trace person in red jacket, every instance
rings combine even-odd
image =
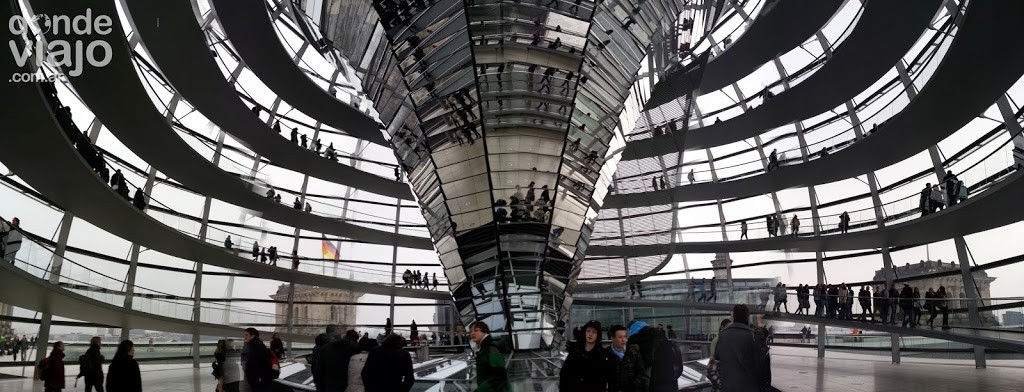
[[[53,348],[49,356],[41,361],[39,367],[40,373],[40,377],[44,382],[44,392],[59,392],[65,388],[64,347],[63,342],[58,341],[53,344]]]

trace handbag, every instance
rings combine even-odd
[[[280,365],[279,360],[277,356],[272,349],[270,352],[271,366],[270,379],[278,379],[280,375]]]

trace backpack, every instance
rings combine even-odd
[[[76,378],[79,378],[88,373],[89,370],[91,370],[87,355],[83,354],[78,357],[79,372]]]
[[[216,378],[214,379],[219,379],[222,377],[223,373],[223,365],[218,361],[214,361],[212,364],[212,375]]]
[[[677,345],[665,340],[663,344],[667,344],[672,351],[674,360],[673,365],[673,376],[677,379],[681,376],[684,370],[684,365],[682,359],[682,353]]]
[[[40,361],[38,368],[39,379],[44,381],[48,379],[50,374],[49,361],[48,357]]]
[[[278,379],[280,375],[280,365],[279,360],[277,356],[273,350],[269,350],[270,354],[271,370],[269,375],[271,379]]]

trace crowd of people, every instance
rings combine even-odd
[[[691,283],[689,286],[689,292],[686,300],[698,302],[715,302],[717,298],[717,287],[716,278],[712,277],[710,283],[706,282],[706,278],[701,278],[700,282],[695,285]],[[700,294],[699,298],[696,295],[698,290]]]
[[[568,346],[568,354],[559,375],[559,389],[563,391],[605,391],[609,392],[630,391],[678,391],[677,380],[684,370],[682,352],[673,341],[676,337],[672,328],[653,327],[642,321],[632,321],[629,326],[617,325],[604,329],[599,321],[592,320],[573,331],[574,339]],[[726,320],[712,344],[712,363],[716,386],[735,391],[759,391],[770,390],[770,362],[768,358],[767,333],[761,328],[753,329],[748,325],[749,311],[745,305],[737,305],[733,312],[734,324]],[[602,346],[601,337],[604,333],[612,343],[607,347]]]
[[[766,229],[769,237],[785,236],[787,226],[785,217],[780,213],[775,214],[769,214],[765,216],[766,224]],[[797,215],[794,213],[788,224],[791,230],[791,235],[795,237],[798,236],[800,225],[800,221]],[[745,231],[741,233],[741,237],[745,237]]]
[[[303,211],[307,213],[312,213],[313,210],[311,205],[307,200],[304,204],[299,197],[295,197],[293,204],[293,208],[297,210]],[[268,187],[265,197],[278,203],[281,203],[281,194],[276,192],[274,188]]]
[[[91,392],[94,388],[100,392],[106,391],[115,392],[142,392],[141,372],[138,364],[134,357],[134,343],[130,340],[121,341],[104,374],[103,365],[105,358],[102,354],[102,342],[99,336],[91,338],[89,347],[85,353],[78,358],[79,371],[75,379],[84,378],[85,390]],[[70,373],[66,372],[65,347],[64,342],[58,341],[52,344],[52,349],[49,355],[37,364],[37,370],[38,378],[43,381],[45,392],[58,392],[66,387],[66,376]]]
[[[264,247],[260,247],[258,241],[254,241],[251,253],[253,260],[264,264],[271,264],[277,267],[277,262],[279,258],[277,246]]]
[[[414,377],[411,357],[405,350],[406,341],[401,335],[390,333],[381,341],[369,338],[366,333],[362,337],[354,330],[343,331],[339,325],[328,325],[325,333],[317,336],[310,361],[310,366],[317,391],[410,391],[414,382]]]
[[[111,174],[105,159],[103,150],[94,145],[87,132],[81,131],[73,120],[70,107],[62,105],[59,99],[53,82],[42,82],[41,85],[44,95],[53,111],[59,125],[80,155],[91,168],[105,183],[109,183],[113,190],[123,198],[141,210],[146,208],[148,201],[141,187],[136,188],[134,194],[132,194],[127,182],[120,169]]]
[[[887,289],[884,285],[877,286],[863,285],[856,294],[853,286],[842,283],[837,285],[829,284],[819,284],[813,287],[801,284],[795,290],[798,304],[795,314],[810,314],[811,299],[815,305],[814,316],[819,317],[879,323],[914,328],[924,324],[921,319],[924,312],[928,312],[929,316],[925,322],[933,329],[936,317],[941,313],[941,329],[949,329],[948,316],[951,295],[943,285],[936,288],[928,287],[923,295],[918,287],[913,287],[904,282],[902,290],[892,283]],[[773,312],[790,312],[787,305],[789,294],[786,285],[780,282],[773,290],[760,292],[761,309],[766,310],[770,300],[774,299]],[[861,310],[858,315],[854,308],[855,303],[859,303]]]
[[[36,345],[36,337],[29,338],[24,334],[20,338],[16,335],[12,335],[10,336],[0,336],[0,357],[8,355],[11,355],[13,361],[17,361],[20,353],[21,361],[27,361],[27,353]]]
[[[967,200],[969,191],[967,186],[951,171],[947,171],[943,179],[941,184],[932,185],[931,183],[927,183],[920,193],[919,208],[923,217],[924,216],[955,205],[960,202]]]
[[[253,260],[265,264],[269,264],[276,266],[280,256],[276,246],[265,247],[261,247],[257,241],[254,241],[251,253]],[[235,244],[230,234],[228,235],[224,242],[224,248],[230,252],[236,252],[235,248]],[[297,249],[293,249],[292,254],[292,265],[290,269],[297,270],[300,264]]]
[[[325,149],[320,138],[314,139],[299,131],[297,127],[293,127],[290,132],[289,140],[304,149],[310,149],[327,159],[337,162],[339,158],[332,141]],[[283,137],[280,119],[276,119],[271,127],[274,132]],[[258,118],[263,110],[259,105],[255,105],[250,109]],[[268,111],[271,119],[274,119],[274,114]]]
[[[433,290],[437,290],[439,283],[437,278],[436,271],[432,276],[432,280],[428,273],[422,272],[418,270],[412,271],[408,269],[403,272],[402,278],[404,283],[402,287],[411,288],[431,289],[431,283]]]
[[[516,190],[509,198],[509,202],[502,199],[496,201],[495,219],[499,222],[547,222],[550,217],[554,202],[552,195],[548,185],[544,185],[539,188],[540,192],[538,194],[535,182],[531,181],[527,187],[526,193],[524,194],[520,185],[516,185]],[[511,208],[511,215],[506,207]]]

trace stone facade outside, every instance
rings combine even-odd
[[[922,297],[929,287],[937,290],[939,286],[944,286],[951,298],[967,298],[968,296],[965,291],[962,276],[958,274],[955,275],[914,280],[907,282],[911,287],[919,287]],[[943,262],[939,259],[934,261],[928,260],[922,260],[915,264],[907,263],[903,266],[895,266],[896,277],[901,279],[921,275],[952,270],[960,271],[960,266],[953,262]],[[990,284],[997,278],[989,277],[985,271],[978,271],[973,273],[974,278],[982,298],[991,298]],[[983,326],[996,326],[1000,323],[992,311],[983,311],[979,313]],[[956,313],[950,312],[950,324],[968,325],[968,313]],[[966,308],[969,304],[965,301],[950,300],[949,309]],[[886,276],[884,268],[876,271],[873,280],[884,281]],[[982,305],[989,305],[989,301],[982,301]],[[901,289],[903,284],[897,284],[897,289]]]
[[[714,258],[711,262],[712,266],[715,268],[714,272],[714,276],[717,282],[721,284],[726,284],[728,277],[728,272],[726,267],[731,265],[732,261],[729,257],[727,253],[716,253]]]
[[[294,308],[295,328],[294,333],[312,336],[323,333],[326,325],[332,323],[348,327],[354,325],[356,321],[356,306],[345,304],[357,302],[362,293],[358,293],[345,290],[301,285],[296,285],[294,295]],[[282,302],[276,304],[277,323],[286,325],[287,309],[288,285],[283,283],[271,298]],[[298,302],[324,302],[333,304],[302,304]],[[286,327],[279,327],[279,331],[284,331]]]

